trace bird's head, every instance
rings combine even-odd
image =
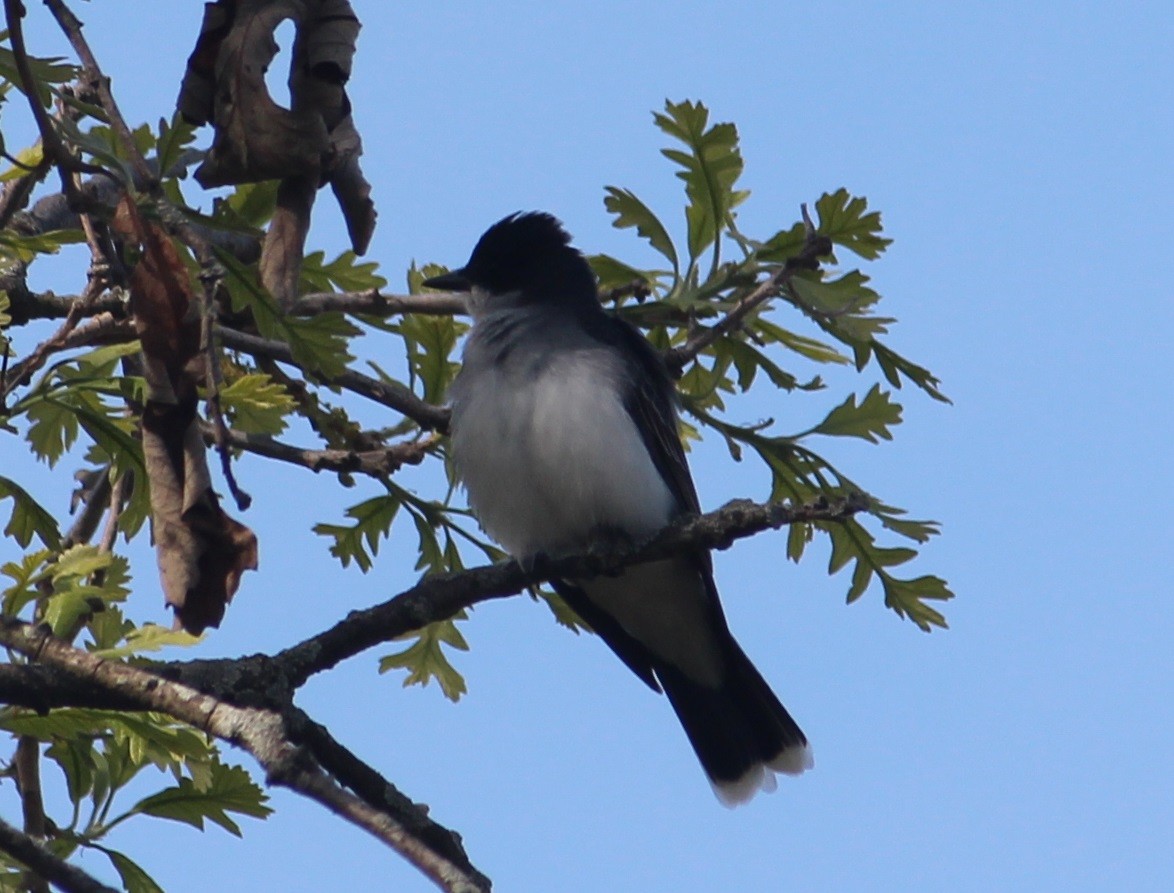
[[[543,303],[582,303],[585,299],[597,304],[595,276],[581,253],[570,244],[570,236],[554,216],[541,212],[514,213],[494,224],[479,239],[467,263],[462,267],[449,273],[426,280],[424,286],[449,291],[467,291],[487,309],[494,309],[495,299],[505,298],[512,304]]]

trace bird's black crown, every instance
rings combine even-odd
[[[462,272],[463,276],[472,283],[497,294],[518,291],[534,299],[568,298],[589,295],[595,300],[596,287],[594,275],[581,253],[570,244],[571,237],[556,218],[545,212],[520,212],[508,216],[491,226],[480,238]]]

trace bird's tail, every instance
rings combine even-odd
[[[748,800],[759,790],[775,789],[774,773],[799,774],[813,766],[812,753],[804,734],[737,643],[729,637],[724,677],[719,687],[714,688],[695,681],[668,665],[657,665],[656,673],[717,796],[724,805],[732,807]]]

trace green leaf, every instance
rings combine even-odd
[[[591,628],[566,602],[557,592],[543,588],[531,591],[533,595],[547,605],[557,623],[577,634],[582,630],[590,633],[594,632]]]
[[[32,423],[25,434],[34,455],[45,462],[52,468],[66,451],[75,443],[79,432],[78,416],[71,408],[56,401],[42,399],[28,407],[26,414]]]
[[[676,249],[666,229],[657,216],[630,190],[609,186],[604,188],[608,194],[604,201],[605,208],[616,217],[612,225],[619,229],[635,227],[638,234],[669,261],[675,277],[680,269]]]
[[[852,394],[842,403],[830,412],[824,420],[812,430],[816,433],[834,436],[848,436],[861,438],[873,443],[879,443],[880,439],[891,440],[893,435],[889,428],[901,422],[902,406],[890,400],[889,392],[881,391],[879,385],[874,385],[858,406],[856,402],[856,395]]]
[[[723,123],[708,127],[708,109],[702,104],[686,101],[679,103],[666,102],[664,114],[654,114],[655,123],[662,131],[684,143],[688,150],[664,149],[662,154],[683,168],[676,175],[684,181],[689,202],[686,212],[688,227],[688,246],[692,264],[710,245],[714,246],[713,268],[719,264],[720,234],[732,224],[732,209],[745,199],[748,193],[735,191],[733,187],[744,169],[736,129],[732,123]]]
[[[832,346],[821,341],[795,333],[759,316],[755,316],[745,325],[769,343],[777,343],[807,359],[820,363],[827,363],[844,365],[850,363],[850,359]]]
[[[106,854],[118,873],[127,893],[165,893],[162,887],[157,884],[144,869],[128,857],[120,852],[103,847],[96,847]]]
[[[452,619],[425,626],[416,636],[416,641],[403,651],[380,658],[379,673],[385,673],[393,669],[405,669],[410,671],[404,680],[404,686],[417,684],[425,687],[431,679],[436,679],[446,697],[455,702],[467,691],[464,679],[449,661],[443,650],[443,644],[461,651],[468,651],[468,645]],[[462,612],[454,619],[465,619],[466,613]]]
[[[14,585],[3,591],[3,613],[7,616],[15,616],[27,605],[39,596],[37,585],[41,577],[42,570],[49,560],[53,559],[54,553],[46,548],[24,555],[19,562],[7,562],[0,568],[0,572],[14,580]]]
[[[373,566],[373,557],[378,554],[380,542],[389,536],[392,524],[402,504],[398,495],[389,494],[372,498],[347,509],[346,516],[356,521],[352,526],[344,526],[321,523],[314,526],[313,531],[319,535],[332,537],[334,542],[329,551],[346,567],[353,559],[365,574]]]
[[[253,183],[238,184],[224,202],[224,207],[217,210],[230,212],[235,222],[250,227],[259,229],[269,222],[275,210],[279,180],[269,180]]]
[[[295,362],[312,372],[319,372],[328,378],[340,375],[353,358],[348,349],[349,339],[362,333],[340,313],[324,313],[307,320],[291,316],[280,309],[272,298],[259,284],[254,273],[226,252],[216,248],[216,254],[228,273],[226,280],[234,311],[250,309],[259,332],[263,337],[288,343]]]
[[[181,778],[178,784],[139,801],[130,811],[189,824],[203,831],[205,819],[213,822],[236,836],[241,836],[240,828],[228,814],[246,815],[263,819],[273,811],[265,803],[268,798],[243,768],[214,761],[209,783],[202,786],[187,778]]]
[[[443,404],[449,386],[460,368],[460,364],[452,359],[458,340],[468,329],[468,324],[449,316],[437,316],[421,314],[409,314],[390,328],[403,337],[412,378],[411,387],[414,391],[417,381],[423,388],[422,398],[426,401],[434,404]]]
[[[879,294],[866,285],[870,278],[855,270],[833,280],[820,281],[802,276],[795,276],[791,281],[792,289],[804,303],[818,314],[834,317],[834,322],[843,325],[844,317],[850,314],[860,314],[879,300]]]
[[[115,659],[158,650],[171,646],[188,647],[198,644],[203,640],[203,636],[195,636],[181,629],[174,629],[151,623],[147,623],[140,627],[130,629],[125,635],[125,643],[117,647],[97,648],[94,653],[106,659]]]
[[[378,264],[374,262],[359,262],[357,255],[352,250],[346,250],[329,263],[324,262],[325,254],[320,251],[311,253],[304,258],[300,275],[300,290],[307,292],[328,292],[336,289],[345,292],[354,292],[385,288],[388,281],[377,273]]]
[[[13,538],[24,548],[28,547],[34,535],[49,549],[58,549],[61,538],[55,519],[26,491],[9,478],[0,476],[0,499],[11,498],[14,504],[9,520],[4,530],[4,534]]]
[[[39,575],[41,579],[51,582],[51,595],[46,602],[43,621],[51,627],[55,635],[71,638],[76,631],[77,624],[89,615],[103,611],[108,602],[124,601],[129,593],[128,585],[130,580],[127,561],[121,556],[101,551],[94,545],[77,545],[64,552],[57,561],[51,564]]]
[[[943,615],[925,602],[930,601],[944,601],[955,597],[946,582],[937,576],[927,575],[910,580],[901,580],[886,575],[884,579],[885,604],[900,615],[909,619],[924,631],[929,632],[934,627],[946,628],[947,624]]]
[[[286,416],[296,408],[296,403],[284,385],[274,381],[270,375],[262,373],[249,373],[236,378],[220,390],[220,401],[234,428],[244,433],[274,435],[281,433],[287,427]]]
[[[815,204],[819,222],[816,232],[829,238],[836,244],[844,246],[866,260],[875,260],[893,240],[878,235],[883,231],[880,212],[866,212],[868,202],[864,197],[852,197],[846,189],[842,188],[833,193],[823,195]]]
[[[586,258],[599,281],[600,288],[604,289],[621,287],[626,286],[634,282],[644,282],[650,290],[655,288],[657,283],[656,274],[650,271],[639,270],[605,254],[597,254]]]
[[[196,126],[186,121],[178,111],[173,114],[170,122],[163,118],[159,118],[159,136],[157,142],[157,150],[158,168],[163,176],[173,176],[172,168],[177,164],[185,148],[194,142],[197,128]]]
[[[45,756],[58,764],[65,778],[68,794],[72,803],[80,803],[93,789],[96,766],[94,758],[94,744],[90,737],[80,735],[76,737],[63,737],[56,740],[45,750]]]
[[[0,183],[8,182],[27,175],[30,170],[43,161],[43,150],[40,142],[16,152],[14,157],[17,163],[7,170],[0,174]]]

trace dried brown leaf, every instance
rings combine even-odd
[[[166,603],[175,610],[177,624],[193,634],[219,624],[245,570],[257,567],[257,540],[250,530],[224,513],[215,494],[198,425],[198,383],[203,372],[198,308],[188,272],[171,240],[158,225],[143,220],[130,198],[124,198],[115,215],[115,228],[127,239],[138,243],[142,253],[130,276],[130,305],[142,346],[147,395],[142,421],[142,445],[150,489],[155,547]]]

